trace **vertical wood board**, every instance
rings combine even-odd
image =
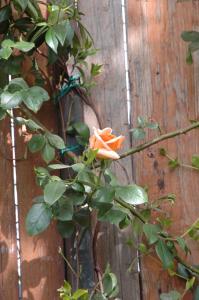
[[[100,1],[96,0],[93,1],[83,0],[79,3],[81,11],[85,14],[83,21],[94,40],[95,47],[99,49],[97,56],[90,60],[95,63],[103,64],[102,74],[98,77],[96,87],[92,90],[91,95],[92,101],[91,105],[98,114],[102,127],[112,127],[115,133],[125,135],[126,139],[124,148],[129,148],[130,143],[128,138],[127,105],[125,74],[124,47],[123,42],[122,9],[120,0],[109,1],[105,0]],[[139,300],[139,282],[137,269],[131,274],[127,273],[127,269],[136,253],[130,249],[126,244],[127,239],[131,236],[131,232],[120,231],[114,226],[106,224],[101,224],[99,236],[96,248],[97,250],[97,267],[104,271],[107,263],[109,263],[113,271],[117,275],[120,286],[120,298],[127,300]],[[123,170],[117,163],[113,165],[118,177],[122,183],[126,183],[127,179]],[[91,126],[96,124],[96,119],[90,108],[86,107],[86,120]],[[122,164],[127,170],[132,180],[131,158],[122,160]]]
[[[0,128],[0,193],[0,299],[14,300],[18,300],[18,285],[17,262],[17,254],[16,235],[15,212],[14,202],[13,195],[13,185],[12,162],[12,153],[10,131],[10,124],[8,119],[4,121],[1,121]]]
[[[199,22],[199,1],[190,1],[179,3],[173,0],[160,1],[156,0],[150,1],[139,1],[133,0],[128,2],[128,39],[131,83],[132,111],[132,119],[135,127],[137,116],[148,116],[159,123],[163,133],[187,126],[190,119],[198,119],[199,111],[198,102],[198,72],[199,68],[198,55],[195,55],[194,66],[188,66],[185,61],[187,45],[181,40],[180,35],[183,30],[193,30],[198,28]],[[187,226],[191,224],[197,219],[199,214],[198,201],[198,173],[183,168],[173,171],[169,170],[166,159],[159,156],[159,148],[165,147],[173,157],[177,157],[185,163],[190,163],[192,154],[199,153],[199,132],[196,130],[186,135],[173,139],[152,147],[140,154],[134,155],[133,171],[136,183],[148,186],[151,200],[171,192],[176,194],[177,198],[176,203],[172,209],[167,207],[174,221],[171,232],[175,235],[183,233]],[[151,258],[147,258],[142,261],[142,282],[144,299],[151,300],[158,300],[161,292],[166,292],[176,288],[183,289],[184,283],[177,281],[173,284],[173,279],[168,277]],[[198,260],[198,244],[192,243],[192,255],[188,257],[189,261],[196,264]],[[148,140],[155,136],[154,132],[147,135]],[[193,299],[190,294],[184,299]],[[134,140],[134,145],[138,144]]]

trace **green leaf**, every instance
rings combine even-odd
[[[51,145],[52,146],[57,149],[63,149],[65,148],[65,144],[63,140],[60,136],[53,134],[46,134],[46,136],[48,140]]]
[[[88,127],[85,123],[79,122],[77,122],[73,124],[73,127],[81,138],[85,141],[87,142],[89,139],[90,135],[90,131]]]
[[[0,107],[0,121],[4,119],[6,116],[6,110],[5,110]]]
[[[91,171],[83,170],[84,171],[80,171],[77,176],[79,182],[85,185],[91,186],[95,186],[98,182],[98,177],[93,173]]]
[[[95,193],[93,197],[93,202],[94,200],[95,204],[100,203],[108,203],[106,202],[111,203],[113,201],[115,194],[115,192],[113,188],[109,187],[102,187],[98,189],[96,193]]]
[[[199,156],[197,155],[193,155],[192,158],[192,166],[193,166],[199,169]]]
[[[10,81],[7,87],[7,90],[12,93],[17,91],[26,90],[29,88],[29,87],[25,80],[24,79],[19,77],[20,78],[15,78]]]
[[[57,53],[58,41],[56,34],[56,33],[52,27],[50,28],[49,28],[45,35],[45,40],[48,46],[56,53]]]
[[[23,12],[26,8],[28,4],[28,1],[30,0],[13,0],[13,2],[15,6],[15,7],[19,8],[17,7],[21,8],[21,9]]]
[[[193,286],[195,281],[195,277],[191,277],[193,278],[188,279],[186,283],[186,288],[185,286],[186,291],[190,290]]]
[[[7,93],[6,91],[1,94],[1,107],[6,110],[9,109],[16,108],[14,107],[20,106],[18,105],[22,102],[23,98],[23,94],[20,92],[16,92],[12,94],[8,92]]]
[[[15,42],[13,40],[9,39],[4,39],[1,44],[2,47],[5,48],[11,48],[15,46]]]
[[[48,143],[46,143],[46,144],[42,150],[42,156],[44,160],[47,164],[53,160],[55,156],[55,149]]]
[[[34,87],[29,88],[27,92],[26,91],[26,95],[23,100],[23,101],[27,107],[31,110],[36,113],[41,107],[43,103],[44,102],[49,100],[49,96],[46,90],[41,87],[37,86],[32,86]]]
[[[138,140],[144,139],[146,135],[146,133],[143,128],[135,128],[129,131],[132,131],[133,135],[134,138]]]
[[[36,235],[42,232],[49,226],[52,216],[51,209],[44,203],[37,203],[33,205],[31,209],[30,209],[26,218],[26,229],[29,235]]]
[[[73,211],[74,213],[73,206],[73,201],[67,197],[61,197],[58,201],[58,207],[56,209],[56,218],[61,221],[71,221],[73,218]]]
[[[195,290],[194,292],[193,299],[194,300],[198,300],[199,298],[199,285],[198,285]]]
[[[190,65],[193,64],[193,59],[192,52],[188,49],[187,55],[186,58],[186,63]]]
[[[117,279],[115,275],[116,274],[114,274],[110,272],[110,273],[105,274],[103,278],[103,282],[104,294],[108,297],[112,298],[115,291],[117,289],[118,292],[117,285]],[[114,296],[116,296],[115,294]]]
[[[159,128],[159,124],[155,122],[150,122],[152,123],[147,123],[146,126],[148,128],[154,130]]]
[[[177,237],[176,239],[178,243],[178,244],[183,251],[184,251],[187,255],[189,251],[190,253],[190,251],[184,239],[180,237]]]
[[[57,38],[62,46],[64,45],[65,41],[67,41],[67,45],[70,45],[74,36],[74,31],[70,24],[69,20],[66,20],[58,24],[53,27]]]
[[[95,64],[92,63],[91,66],[91,74],[92,76],[96,76],[100,74],[101,73],[101,69],[103,65]]]
[[[178,291],[174,290],[172,291],[171,291],[168,293],[162,293],[160,296],[160,300],[179,300],[181,299],[181,295]]]
[[[165,269],[173,269],[174,265],[173,260],[174,259],[172,254],[169,250],[167,246],[164,241],[160,240],[159,239],[155,247],[156,252],[158,256],[162,262],[164,270]]]
[[[79,205],[83,204],[85,200],[85,196],[84,193],[72,190],[68,190],[67,193],[67,198],[68,198],[72,201],[74,205]]]
[[[55,170],[59,170],[64,169],[71,168],[71,166],[62,164],[52,164],[47,167],[50,169]]]
[[[138,205],[143,204],[148,202],[148,197],[146,191],[141,187],[134,184],[134,185],[123,186],[121,187],[116,187],[116,196],[117,196],[127,203],[134,205]]]
[[[147,239],[148,239],[149,244],[152,244],[158,241],[159,237],[158,235],[161,231],[161,229],[159,225],[151,224],[147,224],[147,223],[143,225],[143,230]]]
[[[180,166],[180,164],[178,160],[179,159],[172,159],[174,160],[169,160],[169,163],[168,164],[170,168],[174,169]]]
[[[118,186],[119,184],[119,183],[116,177],[112,172],[111,170],[107,168],[104,173],[104,175],[106,183],[110,184],[112,186]]]
[[[47,184],[44,189],[44,198],[45,202],[49,204],[49,205],[53,205],[57,200],[61,198],[64,193],[65,193],[66,189],[65,183],[62,181],[52,181]]]
[[[71,166],[74,171],[78,173],[81,171],[83,171],[85,169],[85,165],[82,163],[78,163],[74,164]]]
[[[17,42],[16,42],[14,46],[14,48],[15,48],[23,52],[27,52],[34,48],[35,46],[35,44],[31,42],[21,41]]]
[[[11,55],[12,53],[12,49],[10,48],[4,48],[0,49],[0,58],[7,60]]]
[[[188,271],[185,266],[179,263],[178,262],[177,268],[177,272],[178,274],[186,279],[188,279],[190,277],[190,273]]]
[[[12,13],[10,5],[5,5],[7,6],[3,6],[0,10],[0,23],[7,21],[11,17]]]
[[[28,148],[30,152],[34,153],[42,150],[45,144],[45,140],[43,136],[44,135],[39,134],[37,135],[33,135],[31,139],[28,143]]]
[[[62,222],[64,221],[58,221],[57,224],[57,228],[60,234],[63,238],[69,238],[73,233],[75,229],[74,223],[72,221],[68,221]]]
[[[199,41],[199,32],[195,31],[183,31],[181,35],[181,37],[184,41],[189,42],[194,42]]]
[[[126,217],[128,215],[119,209],[115,208],[112,208],[110,209],[104,214],[100,216],[98,214],[98,219],[101,221],[106,221],[117,226],[118,226],[120,222],[122,222]],[[105,205],[104,203],[103,206]]]
[[[83,296],[88,296],[88,290],[80,289],[78,289],[73,295],[73,299],[75,300],[79,299]],[[88,298],[84,298],[85,300]]]

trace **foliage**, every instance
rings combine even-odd
[[[96,156],[98,151],[89,148],[90,131],[86,124],[79,122],[69,122],[65,130],[67,135],[73,136],[80,151],[80,155],[75,154],[62,138],[48,130],[38,119],[36,114],[50,98],[45,88],[46,82],[50,86],[55,96],[54,102],[59,101],[60,93],[72,90],[77,93],[88,91],[94,84],[93,78],[100,74],[102,66],[97,64],[88,64],[87,58],[94,55],[97,50],[93,46],[93,40],[81,20],[82,14],[75,5],[66,0],[47,3],[48,17],[43,16],[37,1],[33,0],[12,0],[0,8],[0,64],[5,76],[9,75],[13,77],[0,91],[0,120],[8,117],[13,118],[16,125],[25,127],[31,138],[27,145],[28,151],[34,154],[39,152],[46,165],[35,167],[36,184],[41,188],[41,195],[35,198],[26,218],[26,228],[28,233],[33,236],[45,231],[52,221],[56,222],[58,231],[64,238],[68,238],[75,232],[83,230],[91,226],[90,217],[93,212],[97,214],[98,221],[111,223],[122,229],[129,227],[133,228],[134,234],[132,238],[132,243],[141,255],[153,255],[160,260],[163,268],[172,276],[177,276],[185,282],[184,294],[189,290],[193,290],[196,298],[199,292],[198,285],[199,271],[198,267],[188,264],[181,256],[185,257],[190,253],[187,236],[196,242],[199,238],[199,221],[197,220],[183,233],[179,236],[172,236],[169,229],[173,222],[164,209],[165,203],[173,205],[175,201],[175,196],[170,194],[154,200],[148,199],[147,189],[136,184],[130,184],[126,185],[118,180],[112,170],[113,160],[98,160]],[[108,267],[102,277],[98,276],[98,282],[90,296],[87,290],[78,288],[74,293],[70,284],[66,281],[63,287],[59,289],[60,298],[66,300],[85,299],[111,299],[116,297],[118,293],[118,281]],[[141,151],[162,140],[182,134],[199,126],[198,122],[184,129],[162,136],[158,123],[151,121],[144,117],[138,117],[137,127],[130,130],[136,140],[146,138],[146,129],[158,130],[159,136],[154,140],[130,150],[120,157],[124,157]],[[180,166],[192,168],[199,171],[199,155],[193,155],[190,165],[183,164],[178,158],[171,158],[165,149],[161,149],[160,154],[168,158],[170,167],[174,169]],[[192,63],[192,53],[198,49],[199,36],[197,32],[191,31],[182,33],[182,38],[189,43],[187,61]],[[46,66],[55,66],[60,68],[60,75],[55,85],[44,73],[38,60],[42,58]],[[182,296],[176,291],[161,294],[161,299],[178,299]],[[56,172],[67,168],[73,175],[67,179],[62,179]],[[70,159],[70,163],[66,166],[61,159],[61,155],[67,155]],[[27,62],[30,67],[28,72],[23,72],[23,66]],[[74,84],[74,77],[80,78],[79,82]],[[47,47],[47,54],[43,52],[43,47]]]

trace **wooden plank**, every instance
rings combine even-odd
[[[199,1],[190,1],[181,3],[171,0],[137,1],[128,1],[128,30],[129,52],[132,104],[132,115],[133,123],[136,124],[136,119],[139,115],[151,117],[160,123],[163,132],[170,131],[188,124],[189,120],[198,118],[199,109],[198,104],[198,59],[194,63],[194,67],[187,66],[185,61],[186,53],[186,46],[179,36],[183,30],[192,30],[198,26],[199,18]],[[177,202],[170,212],[175,221],[172,229],[174,234],[179,234],[198,217],[199,211],[198,204],[198,193],[197,174],[186,169],[182,169],[172,172],[168,169],[166,160],[158,155],[158,148],[165,146],[174,157],[178,156],[183,161],[190,162],[192,153],[198,153],[199,147],[199,131],[194,131],[185,136],[170,140],[134,156],[134,176],[137,183],[149,186],[151,199],[173,191],[177,196]],[[183,286],[179,282],[173,283],[150,258],[142,260],[143,299],[152,300],[158,300],[160,292]],[[187,259],[192,262],[198,263],[198,247],[195,243],[192,247],[192,256]],[[149,134],[147,138],[151,138],[154,134]],[[186,298],[191,299],[192,295]]]
[[[41,300],[48,299],[57,300],[58,296],[57,289],[63,284],[64,276],[64,263],[61,257],[58,253],[58,248],[62,246],[63,242],[54,225],[50,225],[49,229],[40,235],[33,237],[29,237],[25,229],[25,220],[28,211],[32,205],[32,199],[37,196],[42,194],[42,190],[37,187],[35,180],[34,167],[45,165],[39,155],[33,155],[29,154],[26,160],[17,162],[17,185],[19,201],[20,236],[21,244],[21,258],[23,299],[32,300]],[[39,117],[48,129],[53,132],[56,132],[57,125],[56,112],[55,106],[51,103],[47,103],[41,110]],[[16,132],[16,141],[17,157],[19,158],[23,157],[25,149],[23,141],[27,140],[27,136],[24,136],[17,127]]]
[[[0,214],[1,218],[0,225],[0,299],[8,299],[18,300],[18,285],[17,262],[17,255],[16,236],[15,215],[15,211],[13,195],[12,160],[11,144],[10,131],[10,124],[8,119],[1,122],[0,127],[0,170],[1,168],[0,177]]]
[[[32,205],[32,200],[34,197],[42,194],[42,190],[36,186],[34,170],[34,167],[45,165],[40,156],[28,154],[27,160],[17,162],[17,185],[19,201],[20,236],[21,244],[21,258],[22,284],[23,300],[42,300],[47,299],[58,300],[58,294],[57,289],[61,287],[63,284],[65,272],[65,264],[58,252],[59,247],[63,248],[63,241],[56,229],[55,224],[51,225],[50,226],[47,231],[35,237],[29,237],[25,229],[25,219],[29,210]],[[58,125],[59,121],[57,117],[57,107],[50,101],[44,105],[38,115],[38,119],[51,131],[54,133],[58,132]],[[27,142],[30,136],[25,135],[16,127],[16,154],[18,158],[23,157],[25,150],[25,146],[23,142]],[[47,77],[50,76],[49,71],[46,67],[46,62],[44,58],[38,57],[38,64]],[[27,74],[26,80],[31,84],[34,80],[30,73],[29,77],[29,65],[28,60],[24,66],[24,74]],[[47,13],[46,6],[42,5],[42,12],[44,16]],[[51,95],[52,91],[48,85],[46,87]],[[41,50],[45,53],[46,49]]]
[[[122,18],[121,1],[119,0],[110,1],[104,0],[100,1],[96,0],[83,0],[79,3],[81,11],[86,14],[83,20],[94,40],[96,48],[101,49],[94,61],[103,65],[103,72],[97,81],[97,86],[93,89],[91,97],[93,99],[91,104],[100,117],[100,122],[103,128],[109,126],[113,128],[116,133],[126,135],[128,130],[127,117],[125,70],[123,40]],[[102,223],[96,248],[97,250],[97,267],[99,266],[101,270],[104,270],[107,263],[110,263],[112,269],[117,275],[120,285],[120,298],[126,300],[139,299],[139,289],[138,274],[136,271],[132,274],[127,274],[127,269],[132,261],[132,257],[137,255],[127,247],[125,243],[130,233],[120,232],[114,226],[110,226]],[[120,166],[117,165],[114,167],[122,183],[126,182],[126,178]],[[127,158],[121,162],[127,170],[131,179],[131,159]],[[96,119],[94,115],[89,113],[85,116],[87,121],[91,126],[96,124]],[[125,148],[129,147],[129,139],[126,137]],[[90,111],[87,105],[86,110]]]

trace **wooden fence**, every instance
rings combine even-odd
[[[193,67],[185,64],[186,46],[180,38],[180,34],[184,30],[196,29],[199,24],[199,1],[190,1],[179,3],[174,0],[129,0],[127,4],[124,0],[81,0],[79,4],[81,9],[85,14],[84,21],[92,35],[96,46],[100,50],[95,61],[104,65],[103,74],[97,79],[97,87],[92,90],[92,103],[100,116],[102,127],[111,126],[117,132],[127,136],[125,148],[137,144],[128,137],[128,129],[136,123],[137,115],[149,116],[159,122],[164,133],[188,124],[188,120],[199,118],[199,92],[198,88],[199,72],[198,56],[196,54]],[[63,247],[63,242],[57,233],[53,224],[45,233],[33,238],[28,236],[25,230],[24,222],[27,212],[31,205],[32,198],[41,193],[36,187],[32,169],[42,163],[38,157],[29,154],[27,160],[19,160],[24,154],[24,147],[21,141],[24,137],[16,129],[17,184],[19,207],[19,229],[20,233],[21,281],[23,300],[58,300],[57,288],[62,285],[65,273],[65,266],[58,252],[58,247]],[[132,158],[127,158],[122,161],[122,165],[127,169],[130,178],[134,180],[139,184],[148,186],[151,199],[173,191],[177,196],[177,201],[174,209],[170,211],[174,219],[173,233],[180,233],[199,216],[197,175],[193,171],[182,169],[171,172],[168,168],[166,160],[158,155],[158,149],[163,146],[168,149],[173,156],[177,156],[185,161],[190,160],[192,153],[198,153],[199,139],[199,132],[195,131],[186,135],[150,148],[141,154],[137,154]],[[176,287],[181,289],[181,283],[169,278],[151,258],[141,259],[141,273],[136,268],[129,274],[126,270],[136,255],[135,251],[127,246],[126,242],[131,232],[118,231],[115,227],[104,224],[100,227],[101,233],[97,246],[98,251],[97,258],[98,262],[103,269],[108,261],[120,282],[120,300],[158,300],[161,292],[170,290]],[[15,216],[12,156],[10,124],[6,121],[0,124],[0,201],[0,300],[19,300],[20,286],[17,273],[17,246]],[[48,128],[57,131],[58,122],[55,107],[51,104],[46,104],[39,115]],[[131,124],[128,124],[128,114],[127,109],[128,87],[126,79],[128,73],[130,80],[131,110]],[[90,110],[86,105],[84,109],[85,120],[92,125],[97,121]],[[195,243],[192,248],[192,255],[189,260],[198,265],[199,248]],[[122,167],[116,164],[115,168],[121,180],[126,181]],[[128,51],[129,71],[125,55],[125,36],[126,32],[128,37]],[[126,11],[127,32],[124,22],[124,11]],[[146,138],[152,138],[152,133]],[[189,294],[186,299],[192,299]]]

